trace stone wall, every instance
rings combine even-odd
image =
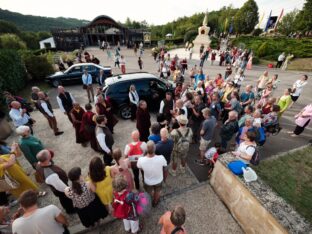
[[[219,161],[217,161],[213,172],[211,176],[210,182],[213,188],[220,198],[226,205],[229,209],[233,216],[237,221],[246,233],[288,233],[284,227],[278,223],[276,219],[269,213],[241,182],[241,181]]]

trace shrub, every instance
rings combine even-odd
[[[258,57],[257,56],[253,56],[252,61],[253,65],[254,63],[255,65],[260,63],[260,61]]]
[[[254,36],[258,36],[264,31],[262,29],[258,28],[256,29],[252,32],[253,37]]]
[[[7,50],[1,49],[3,50],[0,50],[0,82],[0,97],[3,98],[3,94],[2,96],[3,91],[9,91],[15,93],[20,90],[25,86],[26,82],[26,77],[27,77],[25,68],[22,62],[21,56],[15,51],[13,50]]]
[[[195,38],[197,35],[197,31],[195,30],[191,30],[187,32],[184,37],[184,41],[185,43],[188,42],[192,42]]]
[[[17,35],[13,34],[4,34],[0,36],[1,46],[4,49],[13,49],[17,50],[21,49],[25,49],[27,48],[25,42],[20,39]]]
[[[54,71],[52,66],[49,62],[47,56],[47,54],[39,55],[35,55],[32,53],[28,51],[29,52],[23,52],[22,55],[27,71],[31,78],[31,79],[36,80],[40,80],[44,79],[47,75],[52,74]]]

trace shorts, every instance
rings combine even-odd
[[[299,96],[295,96],[291,95],[291,98],[293,102],[296,102],[298,100]]]
[[[173,163],[177,163],[179,159],[180,160],[183,159],[185,160],[187,158],[188,150],[187,152],[183,152],[183,153],[177,151],[173,151],[172,154],[172,159]]]
[[[158,183],[160,184],[152,185],[146,185],[148,184],[144,183],[144,188],[147,193],[152,194],[154,192],[160,192],[162,189],[162,182]]]
[[[208,140],[208,141],[204,139],[201,137],[200,142],[199,150],[202,151],[206,151],[208,147],[209,143],[210,145],[211,140]]]

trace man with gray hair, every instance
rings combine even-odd
[[[167,128],[162,128],[160,132],[161,140],[156,145],[156,154],[158,155],[162,155],[165,157],[168,166],[164,168],[164,184],[166,181],[166,179],[168,175],[169,163],[170,165],[172,150],[173,152],[173,147],[174,143],[172,139],[169,139],[169,134]]]
[[[221,145],[224,150],[226,150],[228,142],[231,140],[234,135],[238,132],[239,128],[237,119],[238,117],[238,115],[236,111],[230,111],[229,114],[228,118],[225,122],[221,128],[220,133],[221,141]]]
[[[32,135],[31,134],[30,128],[31,127],[22,125],[23,126],[19,126],[16,130],[16,132],[20,137],[19,141],[18,143],[20,148],[28,162],[29,162],[34,169],[36,169],[36,165],[38,161],[36,157],[37,153],[42,150],[44,149],[44,147],[41,141],[37,138]]]
[[[153,199],[152,203],[153,207],[156,207],[159,202],[161,189],[162,189],[163,175],[163,169],[167,166],[167,162],[163,155],[155,155],[155,148],[156,150],[155,143],[152,141],[148,141],[147,144],[147,155],[144,157],[140,157],[137,163],[137,167],[143,171],[144,173],[144,187],[146,192],[150,194]]]
[[[44,183],[48,185],[55,196],[58,197],[60,202],[62,206],[68,214],[72,214],[76,212],[73,206],[72,200],[67,197],[64,192],[65,188],[68,187],[68,178],[66,172],[62,169],[54,164],[52,161],[52,151],[46,150],[41,150],[37,155],[38,163],[36,169],[36,179],[38,183]]]
[[[58,86],[58,96],[56,97],[58,105],[59,105],[60,109],[64,114],[65,116],[66,114],[68,118],[71,123],[73,122],[72,118],[70,113],[73,108],[73,103],[75,103],[75,100],[71,93],[70,93],[66,91],[65,90],[63,86]]]

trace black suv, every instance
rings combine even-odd
[[[152,74],[146,73],[129,73],[122,75],[115,76],[105,79],[105,85],[103,90],[105,97],[109,99],[113,106],[113,109],[116,110],[123,119],[127,119],[131,118],[131,111],[129,97],[129,89],[131,84],[135,85],[137,91],[139,96],[140,100],[144,100],[147,102],[149,110],[158,110],[160,101],[165,97],[166,92],[173,92],[173,84],[166,80],[157,77]]]

